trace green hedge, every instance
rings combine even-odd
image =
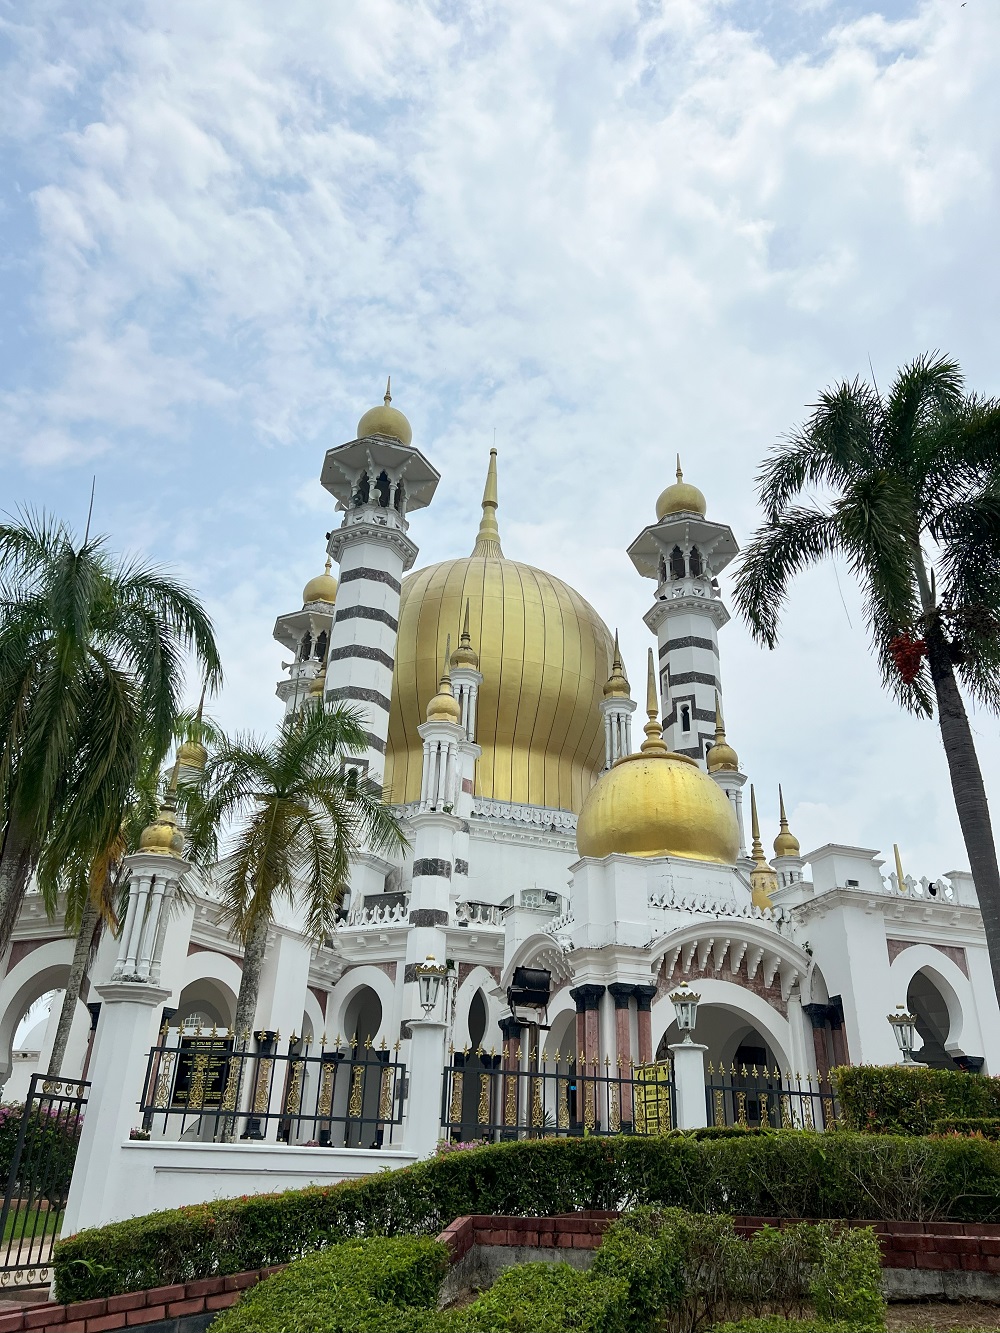
[[[846,1322],[853,1329],[882,1329],[886,1304],[880,1294],[880,1250],[871,1229],[834,1229],[828,1224],[804,1224],[780,1230],[765,1228],[746,1241],[736,1234],[731,1217],[695,1215],[676,1210],[643,1209],[623,1217],[609,1229],[589,1271],[582,1272],[564,1263],[531,1263],[505,1270],[490,1289],[465,1306],[441,1312],[434,1308],[448,1254],[442,1245],[428,1239],[405,1237],[350,1241],[292,1263],[282,1274],[258,1285],[213,1324],[213,1333],[393,1333],[676,1333],[693,1333],[724,1315],[779,1309],[801,1315],[810,1297],[821,1319]]]
[[[935,1121],[934,1126],[934,1134],[949,1134],[980,1135],[985,1138],[993,1140],[1000,1140],[1000,1118],[994,1117],[954,1117]]]
[[[838,1093],[842,1120],[847,1128],[858,1132],[925,1135],[935,1132],[936,1123],[945,1119],[1000,1118],[1000,1078],[917,1066],[852,1066],[832,1071]]]
[[[80,1233],[57,1243],[53,1259],[58,1300],[81,1300],[284,1263],[338,1241],[376,1235],[436,1235],[458,1216],[477,1213],[534,1216],[593,1209],[623,1210],[643,1204],[684,1207],[694,1212],[747,1214],[791,1218],[1000,1220],[1000,1145],[977,1138],[919,1138],[796,1131],[699,1140],[689,1136],[557,1138],[509,1143],[454,1153],[410,1167],[332,1186],[213,1202],[150,1215]]]

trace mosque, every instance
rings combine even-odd
[[[415,540],[440,478],[388,393],[361,418],[355,439],[327,451],[320,476],[340,518],[328,535],[328,568],[305,586],[301,607],[277,617],[274,633],[286,656],[278,693],[289,716],[309,701],[351,705],[364,713],[368,749],[346,762],[381,786],[402,819],[410,849],[397,860],[366,851],[355,866],[336,932],[317,947],[292,909],[272,928],[258,1007],[258,1028],[318,1044],[342,1037],[412,1062],[427,958],[440,970],[444,1030],[441,1066],[487,1070],[509,1054],[527,1026],[555,1060],[578,1059],[594,1069],[656,1066],[681,1039],[677,993],[699,996],[695,1034],[708,1072],[753,1067],[820,1081],[838,1063],[898,1063],[896,1012],[914,1015],[913,1059],[933,1066],[1000,1072],[1000,1024],[975,886],[964,870],[917,880],[873,850],[831,842],[803,854],[780,801],[780,826],[767,855],[754,793],[737,755],[738,719],[724,716],[725,570],[739,550],[731,528],[708,515],[707,497],[678,470],[628,549],[637,576],[649,582],[651,651],[641,679],[630,683],[615,637],[583,595],[557,577],[507,555],[500,535],[497,450],[490,451],[477,534],[470,515],[469,554],[420,568]],[[170,995],[156,1016],[187,1030],[226,1029],[233,1021],[241,964],[211,882],[187,873],[190,891],[166,927],[157,984]],[[34,999],[64,982],[72,947],[29,897],[0,988],[0,1065],[6,1060],[8,1101],[45,1062],[54,1016],[25,1032],[24,1016]],[[94,1005],[81,1005],[64,1073],[76,1077],[87,1068]],[[179,763],[194,777],[206,760],[199,746],[184,746]],[[93,969],[110,976],[118,943],[110,941]]]

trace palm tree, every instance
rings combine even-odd
[[[116,561],[106,551],[104,537],[76,539],[65,525],[45,515],[0,525],[0,951],[8,946],[32,872],[44,854],[49,864],[95,863],[116,840],[146,754],[161,759],[170,745],[183,677],[183,655],[191,650],[212,688],[222,677],[211,622],[196,596],[159,570],[136,561]]]
[[[215,723],[204,715],[205,690],[196,711],[184,711],[176,718],[173,734],[177,749],[176,761],[166,773],[160,773],[151,752],[147,752],[122,823],[112,843],[91,860],[75,856],[68,862],[54,863],[43,849],[36,879],[50,920],[54,917],[64,893],[64,930],[76,938],[74,954],[64,992],[47,1070],[50,1077],[59,1076],[86,974],[106,928],[116,934],[127,902],[128,879],[124,859],[139,846],[140,833],[155,819],[165,789],[174,787],[186,750],[199,749],[203,758],[207,756],[206,745],[217,745],[221,735]]]
[[[773,649],[777,643],[779,616],[792,574],[827,557],[843,556],[861,585],[869,631],[886,687],[912,712],[937,717],[959,818],[980,903],[995,985],[1000,996],[1000,877],[985,788],[960,688],[995,712],[1000,704],[1000,403],[965,395],[962,373],[956,363],[935,354],[921,356],[900,370],[884,398],[875,386],[856,379],[824,392],[809,419],[766,458],[757,483],[766,518],[743,555],[736,578],[735,601],[757,640]],[[823,490],[823,497],[799,498],[811,487]]]
[[[311,703],[285,725],[272,742],[249,737],[223,738],[208,762],[201,791],[189,793],[189,844],[191,857],[202,866],[215,866],[213,877],[245,955],[234,1023],[237,1049],[242,1049],[253,1026],[268,929],[281,899],[304,906],[307,932],[318,942],[332,933],[354,859],[363,848],[390,854],[406,847],[406,840],[392,812],[376,787],[343,760],[368,748],[362,716],[347,708],[326,709]]]

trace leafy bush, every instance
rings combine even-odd
[[[436,1235],[458,1216],[477,1213],[534,1216],[593,1209],[625,1210],[643,1204],[683,1207],[695,1212],[807,1218],[991,1221],[1000,1219],[1000,1145],[977,1138],[919,1138],[797,1131],[697,1140],[687,1136],[548,1139],[508,1143],[451,1154],[403,1169],[329,1186],[208,1203],[150,1215],[79,1233],[58,1243],[54,1260],[57,1299],[82,1300],[284,1263],[343,1240],[378,1235]]]
[[[435,1308],[440,1283],[449,1264],[447,1247],[427,1238],[397,1238],[345,1242],[303,1259],[250,1290],[238,1305],[222,1313],[212,1324],[213,1333],[351,1333],[439,1333],[453,1324],[453,1319],[439,1315]]]
[[[62,1206],[67,1194],[75,1160],[81,1122],[79,1115],[60,1113],[46,1106],[35,1106],[29,1115],[18,1172],[18,1181],[11,1182],[14,1155],[25,1116],[24,1103],[5,1103],[0,1106],[0,1186],[32,1181],[36,1194],[40,1194],[55,1205]]]
[[[629,1306],[638,1327],[650,1326],[658,1316],[679,1308],[685,1296],[686,1287],[683,1256],[674,1231],[663,1224],[662,1216],[651,1209],[642,1209],[613,1224],[606,1232],[591,1269],[595,1277],[607,1276],[623,1279],[627,1286]]]
[[[838,1068],[833,1073],[838,1093],[842,1118],[847,1128],[860,1132],[923,1135],[935,1132],[935,1122],[956,1118],[1000,1118],[1000,1078],[917,1066],[852,1066]]]
[[[740,1320],[713,1325],[707,1333],[877,1333],[856,1323],[839,1321],[831,1322],[815,1316],[802,1319],[788,1319],[773,1315]],[[876,1329],[880,1331],[883,1326],[879,1325]]]
[[[933,1128],[934,1134],[947,1134],[980,1135],[985,1138],[993,1140],[1000,1140],[1000,1117],[952,1117],[935,1121]]]
[[[627,1281],[600,1273],[583,1273],[564,1263],[552,1264],[542,1262],[520,1265],[502,1272],[492,1287],[463,1311],[454,1312],[458,1333],[522,1333],[616,1333],[631,1333],[640,1326],[632,1321],[628,1298],[629,1290]]]
[[[845,1228],[827,1238],[821,1249],[820,1259],[813,1272],[810,1291],[817,1315],[828,1320],[849,1322],[858,1328],[880,1328],[884,1326],[886,1305],[881,1289],[881,1252],[876,1236],[870,1228]]]

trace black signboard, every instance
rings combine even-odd
[[[225,1089],[232,1041],[226,1038],[198,1036],[181,1036],[176,1078],[174,1083],[173,1102],[174,1106],[186,1106],[195,1109],[220,1107]]]

